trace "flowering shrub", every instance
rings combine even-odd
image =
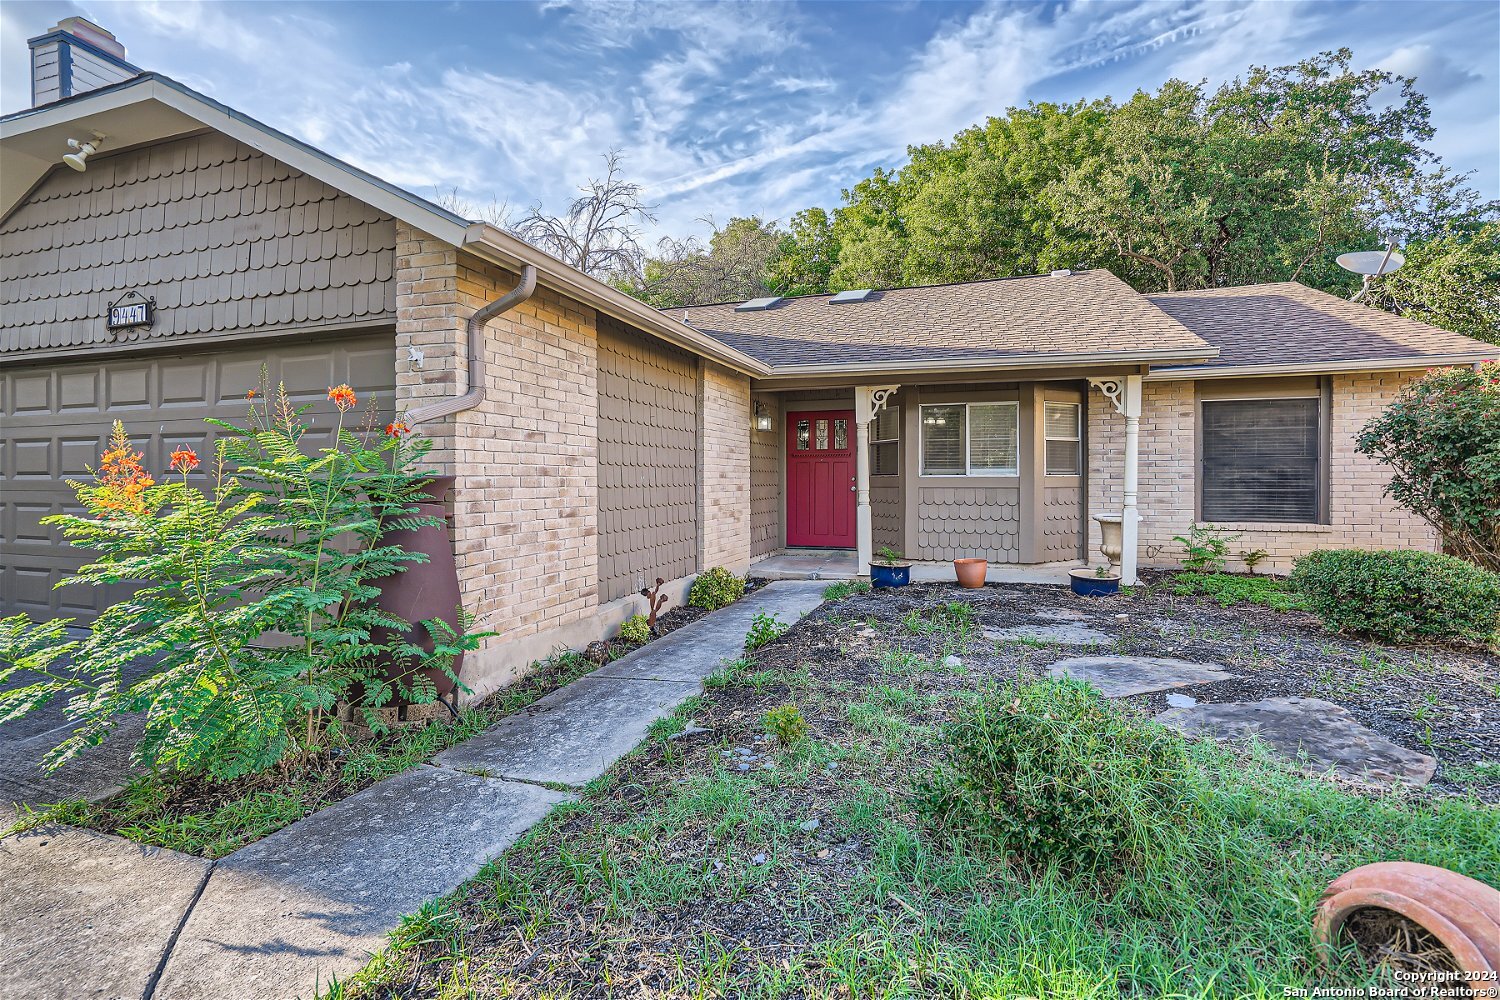
[[[221,780],[270,767],[290,752],[310,749],[323,737],[329,712],[339,700],[354,700],[377,733],[384,727],[373,709],[400,696],[417,704],[437,697],[431,681],[417,672],[432,668],[450,674],[458,653],[476,648],[483,635],[457,631],[443,621],[424,622],[432,650],[417,644],[410,625],[375,607],[379,580],[427,558],[381,542],[386,531],[434,523],[414,514],[426,478],[418,467],[430,444],[398,433],[352,432],[343,425],[358,398],[345,384],[328,391],[339,412],[332,445],[308,453],[301,446],[307,427],[283,390],[252,392],[248,427],[213,421],[222,430],[205,490],[190,481],[201,460],[190,447],[173,451],[164,481],[156,482],[118,421],[91,483],[70,482],[86,514],[47,517],[74,544],[97,554],[65,583],[100,584],[137,580],[145,584],[131,598],[104,611],[84,639],[68,639],[64,620],[32,624],[23,616],[0,620],[0,688],[0,723],[64,696],[77,728],[47,759],[53,767],[106,738],[124,713],[145,713],[145,731],[136,755],[149,766],[201,771]],[[150,676],[129,683],[125,668],[144,658],[154,663]]]
[[[1500,362],[1488,361],[1474,370],[1463,368],[1435,369],[1409,384],[1384,412],[1368,423],[1358,437],[1358,451],[1377,458],[1392,468],[1392,479],[1386,491],[1393,499],[1430,522],[1441,534],[1446,551],[1493,571],[1500,571]]]

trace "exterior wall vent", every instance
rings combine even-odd
[[[752,299],[735,306],[735,312],[763,311],[771,309],[782,300],[782,296],[770,296]]]
[[[858,289],[842,291],[832,296],[828,301],[829,305],[855,303],[867,301],[874,294],[874,289]]]

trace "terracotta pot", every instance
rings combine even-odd
[[[1352,870],[1331,883],[1320,902],[1313,924],[1314,939],[1325,952],[1338,944],[1347,919],[1363,908],[1377,908],[1397,912],[1428,930],[1451,953],[1458,967],[1467,973],[1491,975],[1500,970],[1500,891],[1476,880],[1439,867],[1409,862],[1391,862],[1366,865]],[[1469,981],[1480,984],[1494,980],[1476,978]]]
[[[423,489],[430,499],[417,504],[418,516],[438,518],[440,524],[409,530],[392,530],[382,536],[380,544],[401,546],[408,551],[425,553],[429,559],[424,563],[407,563],[405,571],[379,581],[381,591],[376,606],[412,624],[423,648],[431,652],[432,639],[418,623],[431,619],[439,619],[459,629],[460,588],[451,538],[451,522],[446,510],[446,497],[454,482],[453,477],[437,477]],[[420,672],[432,680],[440,696],[447,700],[456,684],[445,672],[434,668]],[[393,681],[402,677],[400,665],[387,661],[384,665],[386,679]],[[386,641],[390,634],[384,630],[375,630],[374,641]],[[461,655],[452,668],[456,676],[462,665]]]
[[[983,587],[986,579],[987,565],[987,560],[980,558],[961,558],[953,561],[958,584],[965,588],[975,589]]]

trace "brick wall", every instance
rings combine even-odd
[[[701,365],[700,518],[700,567],[725,566],[738,573],[748,568],[751,556],[751,471],[750,462],[751,398],[748,378],[706,360]]]
[[[1330,524],[1311,525],[1259,525],[1243,523],[1227,526],[1241,537],[1230,544],[1232,553],[1261,548],[1270,554],[1260,571],[1288,572],[1297,556],[1317,549],[1345,547],[1438,549],[1437,537],[1425,521],[1393,503],[1382,494],[1389,475],[1379,463],[1355,452],[1354,440],[1362,426],[1388,404],[1403,385],[1420,373],[1388,372],[1331,376],[1332,407],[1329,416],[1330,452],[1328,457]],[[1172,537],[1185,534],[1195,521],[1197,478],[1195,455],[1196,385],[1187,380],[1144,383],[1140,439],[1140,566],[1179,566],[1183,548]],[[1098,391],[1091,393],[1088,409],[1089,465],[1089,514],[1121,510],[1124,420]],[[1102,562],[1098,524],[1088,523],[1090,564]],[[1244,570],[1243,562],[1233,558],[1229,568]]]
[[[594,311],[539,285],[532,298],[487,325],[487,397],[478,407],[421,427],[434,441],[433,463],[457,478],[454,509],[455,548],[465,607],[477,616],[479,627],[501,632],[465,665],[465,674],[492,689],[526,664],[500,654],[501,646],[590,619],[597,610],[596,493],[596,336]],[[466,371],[465,326],[468,315],[515,286],[519,277],[415,231],[403,228],[398,234],[397,393],[402,409],[456,393],[459,372]],[[422,351],[420,368],[410,355],[412,346]]]

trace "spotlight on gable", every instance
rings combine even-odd
[[[74,170],[81,172],[87,170],[87,158],[97,152],[97,147],[103,144],[104,136],[95,132],[92,140],[81,141],[71,138],[67,140],[68,147],[76,152],[65,154],[62,158],[62,162]]]

